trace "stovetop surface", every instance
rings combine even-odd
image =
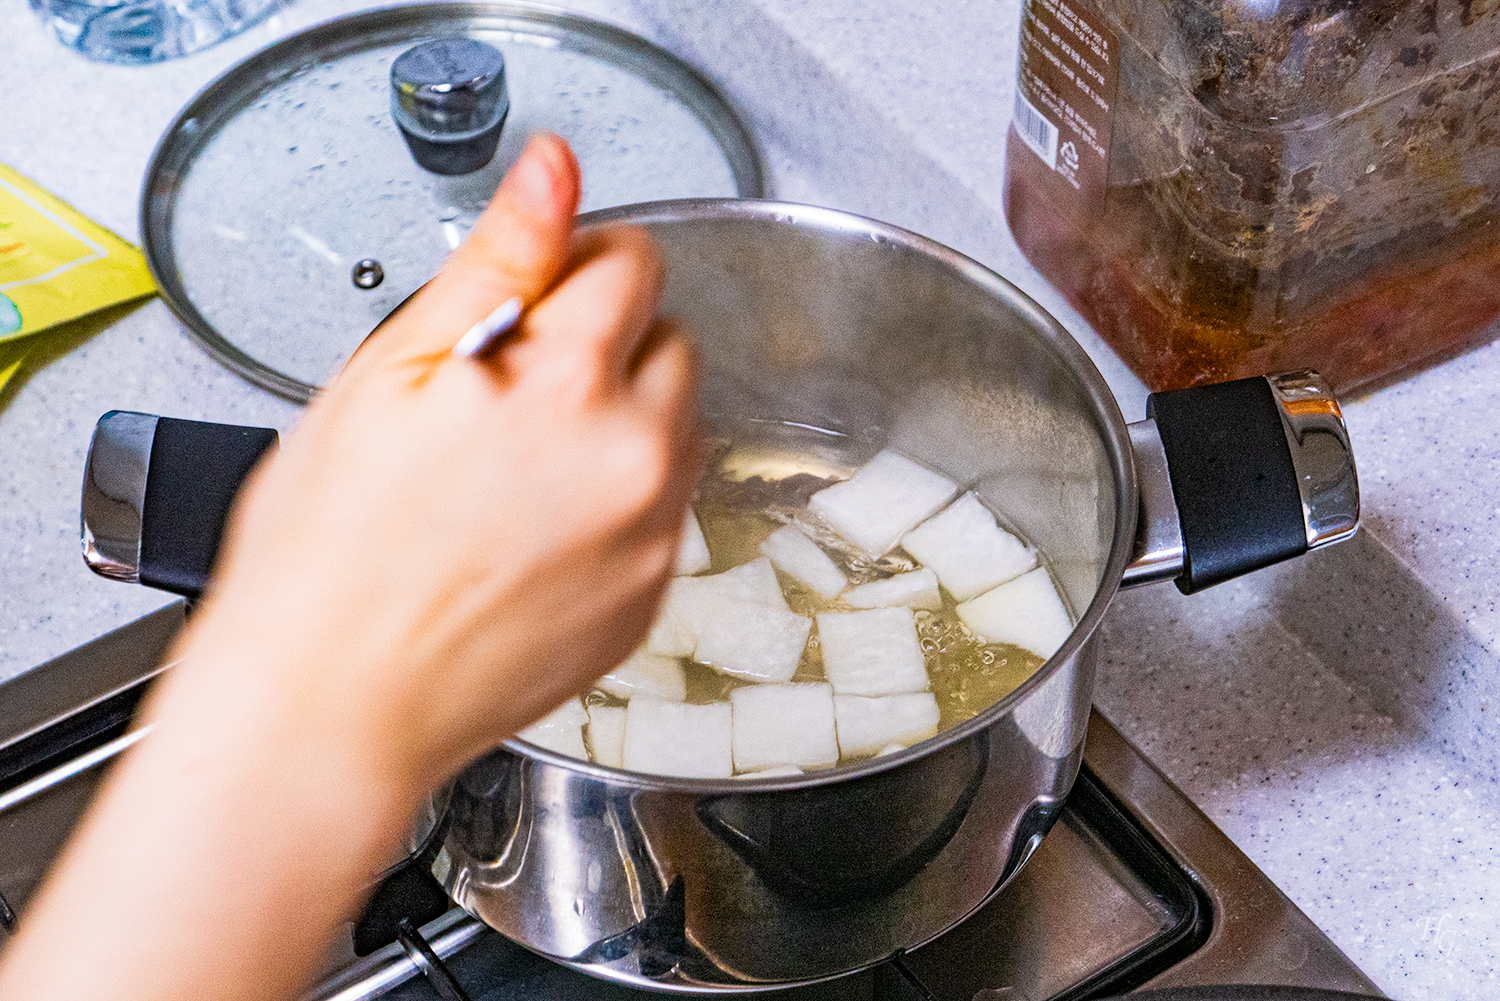
[[[1013,880],[991,901],[940,939],[867,970],[824,983],[758,995],[783,1001],[852,1001],[877,998],[910,1001],[1082,1001],[1140,987],[1264,983],[1377,993],[1372,983],[1200,812],[1095,711],[1091,720],[1082,773],[1056,825]],[[92,792],[112,748],[130,740],[129,713],[181,619],[180,609],[169,608],[107,635],[0,688],[0,896],[20,912]],[[455,909],[423,929],[474,1001],[527,1001],[587,997],[606,1001],[654,995],[587,976],[517,946]],[[434,992],[395,944],[358,960],[346,943],[329,961],[329,975],[310,996],[318,1001],[356,1001],[377,996],[398,1001],[433,1001]]]

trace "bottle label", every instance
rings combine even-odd
[[[1013,122],[1020,139],[1053,170],[1062,176],[1090,207],[1102,207],[1106,188],[1113,105],[1118,84],[1118,38],[1095,9],[1077,0],[1026,0],[1021,24],[1017,91]]]

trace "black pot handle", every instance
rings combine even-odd
[[[81,505],[81,532],[85,561],[98,573],[116,580],[135,581],[195,599],[203,590],[215,560],[228,511],[242,483],[260,457],[279,441],[276,430],[175,419],[135,412],[111,411],[99,419],[88,453]]]
[[[1354,535],[1359,517],[1358,481],[1347,431],[1336,399],[1318,374],[1306,371],[1151,394],[1148,400],[1148,419],[1130,427],[1140,487],[1137,558],[1123,577],[1126,585],[1171,578],[1187,594]]]
[[[1299,372],[1153,394],[1148,401],[1148,419],[1129,426],[1141,496],[1135,559],[1124,575],[1124,585],[1171,579],[1186,594],[1354,535],[1359,519],[1359,492],[1352,451],[1337,401],[1317,373]],[[85,559],[96,572],[115,579],[140,582],[194,598],[202,591],[213,565],[227,513],[240,484],[261,455],[278,442],[275,430],[203,423],[114,410],[100,418],[90,447],[82,500],[82,537]]]

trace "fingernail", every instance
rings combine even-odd
[[[545,145],[533,139],[529,143],[507,177],[505,183],[523,205],[547,209],[556,199],[557,181],[555,164]]]

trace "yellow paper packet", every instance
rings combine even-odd
[[[6,386],[17,373],[25,360],[32,346],[32,341],[18,341],[0,342],[0,393],[3,393]]]
[[[11,168],[0,163],[0,345],[102,309],[154,293],[155,287],[143,257],[133,246],[97,224]],[[8,367],[0,358],[0,372]],[[5,372],[0,384],[13,373]]]

